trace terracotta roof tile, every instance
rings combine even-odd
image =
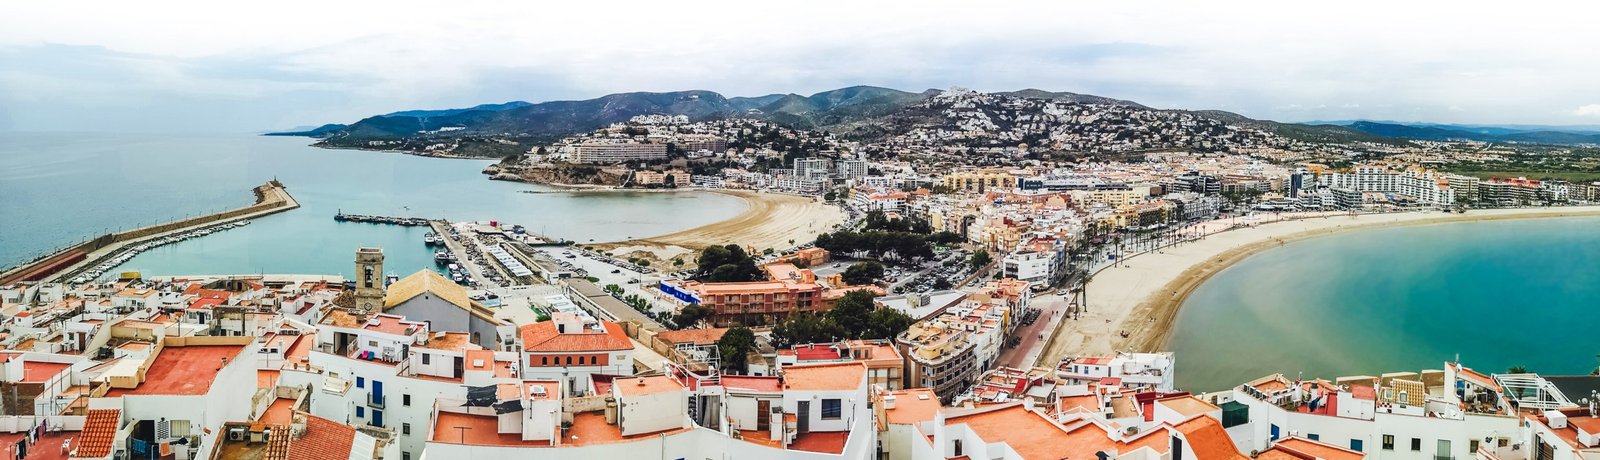
[[[76,452],[75,457],[104,457],[110,455],[111,451],[120,423],[120,410],[114,409],[96,409],[87,411],[87,415]]]
[[[623,331],[620,325],[606,321],[601,322],[605,332],[559,333],[553,321],[544,321],[519,327],[519,334],[523,342],[523,349],[528,352],[560,353],[603,351],[632,350],[634,346]]]
[[[297,413],[307,418],[306,430],[300,438],[291,441],[288,452],[288,458],[292,460],[347,460],[354,443],[356,428],[302,412]]]

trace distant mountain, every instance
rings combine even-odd
[[[890,114],[926,99],[927,94],[906,92],[887,88],[867,86],[855,86],[804,96],[793,94],[785,95],[758,109],[767,119],[801,129],[815,129],[848,124]]]
[[[280,132],[272,132],[264,133],[265,136],[290,136],[313,137],[325,137],[342,130],[346,129],[348,125],[340,124],[325,124],[318,127],[306,129],[302,129]]]
[[[1588,132],[1572,132],[1541,130],[1530,130],[1489,126],[1471,127],[1452,125],[1415,125],[1366,121],[1356,121],[1348,124],[1348,128],[1375,135],[1401,138],[1427,140],[1469,140],[1489,142],[1512,142],[1567,145],[1576,144],[1600,144],[1600,134]]]
[[[513,101],[500,104],[483,104],[467,108],[455,109],[429,110],[414,110],[395,112],[384,115],[385,116],[416,117],[420,118],[425,117],[434,117],[454,115],[471,111],[499,111],[529,106],[534,104],[522,101]]]

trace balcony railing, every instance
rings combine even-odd
[[[381,409],[385,407],[386,395],[382,395],[369,393],[367,397],[367,405],[374,408]]]

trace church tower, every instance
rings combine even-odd
[[[363,247],[358,249],[355,260],[356,269],[355,276],[355,288],[354,292],[355,306],[358,310],[369,313],[380,311],[382,307],[385,294],[385,276],[383,270],[383,264],[384,256],[381,248],[373,248]]]

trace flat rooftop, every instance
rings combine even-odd
[[[524,441],[519,434],[499,434],[497,417],[448,412],[437,412],[432,441],[453,444],[491,446],[536,447],[552,447],[549,441]],[[579,446],[648,439],[665,434],[673,434],[688,428],[623,436],[618,426],[607,424],[603,413],[597,411],[574,414],[572,424],[561,446]]]
[[[191,345],[164,347],[148,368],[144,381],[134,389],[114,388],[104,397],[117,397],[127,395],[202,395],[207,393],[223,365],[223,361],[235,362],[244,348],[244,345]]]

